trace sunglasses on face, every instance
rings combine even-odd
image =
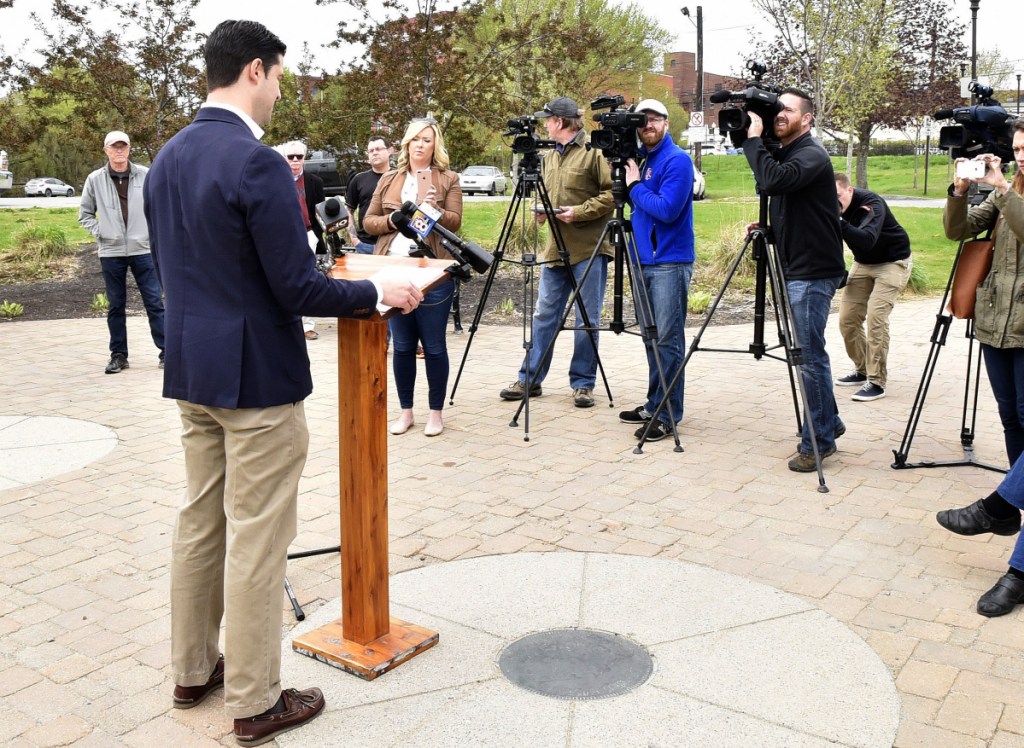
[[[288,161],[300,161],[304,159],[304,156],[300,154],[291,154],[286,157]]]

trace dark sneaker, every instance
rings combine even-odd
[[[502,399],[513,401],[523,399],[526,391],[526,387],[525,382],[517,380],[501,391],[499,395]],[[540,397],[542,394],[542,388],[540,383],[534,383],[530,389],[530,397]]]
[[[835,380],[835,384],[841,386],[859,386],[865,384],[868,380],[867,375],[855,372],[839,378]]]
[[[645,424],[651,420],[652,416],[649,412],[645,410],[644,406],[639,406],[632,410],[619,412],[619,419],[621,423],[632,424]]]
[[[789,469],[796,472],[815,472],[817,467],[814,455],[810,453],[797,452],[797,455],[788,462]],[[834,447],[821,453],[822,462],[826,458],[836,453],[836,448]]]
[[[668,437],[672,434],[672,430],[670,426],[661,420],[659,420],[651,426],[647,436],[647,441],[658,441]],[[645,425],[637,429],[634,433],[634,438],[641,439],[647,426]]]
[[[1021,517],[1018,512],[1016,516],[1009,518],[994,518],[985,510],[983,500],[979,500],[965,507],[939,511],[936,516],[937,522],[946,529],[959,535],[970,536],[989,532],[997,535],[1010,536],[1017,534],[1021,528]]]
[[[592,407],[595,403],[592,393],[592,389],[588,388],[576,388],[573,392],[573,396],[575,407],[580,408],[587,408]]]
[[[840,422],[839,426],[835,428],[834,434],[834,438],[837,439],[845,434],[847,429],[844,422]]]
[[[125,369],[129,368],[127,357],[121,354],[112,355],[108,364],[105,369],[105,374],[115,374]]]
[[[209,695],[224,686],[224,656],[220,655],[213,671],[205,684],[190,687],[175,685],[173,692],[173,707],[179,709],[188,709],[196,706],[203,702]]]
[[[883,398],[886,395],[884,389],[876,384],[870,382],[863,385],[857,392],[852,395],[852,400],[856,401],[865,402],[871,401]]]
[[[279,735],[303,725],[319,715],[324,710],[325,702],[322,692],[317,688],[312,688],[302,691],[290,689],[282,691],[281,698],[284,703],[284,711],[277,713],[265,713],[251,717],[234,720],[233,731],[237,744],[245,746],[255,746],[269,742]]]

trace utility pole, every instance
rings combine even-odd
[[[704,113],[704,84],[703,61],[703,29],[702,6],[698,5],[696,11],[697,48],[696,59],[696,91],[693,103],[693,111]],[[702,144],[698,142],[694,146],[695,166],[697,170],[701,170],[701,160]],[[684,6],[681,11],[684,16],[690,17],[689,8]]]
[[[972,21],[971,73],[973,82],[977,83],[978,78],[977,71],[977,44],[976,40],[977,34],[977,16],[980,4],[980,0],[970,0],[970,5]],[[976,105],[978,98],[977,93],[972,91],[971,103]]]
[[[1021,112],[1021,84],[1022,74],[1018,73],[1016,74],[1017,86],[1017,115],[1019,116]]]

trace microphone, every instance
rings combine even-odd
[[[955,113],[955,109],[944,109],[936,111],[933,115],[933,119],[938,120],[949,119],[953,117]]]
[[[424,239],[432,233],[438,237],[442,246],[462,265],[469,264],[479,275],[487,272],[493,262],[493,256],[477,244],[464,240],[438,223],[440,212],[428,206],[421,207],[410,201],[406,201],[399,212],[408,217],[410,228],[420,237]]]
[[[348,227],[350,216],[342,201],[336,197],[331,197],[315,206],[316,220],[327,234],[333,233]]]
[[[425,256],[436,260],[436,256],[428,244],[426,244],[411,226],[408,216],[400,211],[394,211],[390,217],[392,223],[401,235],[415,242],[417,249],[410,252],[410,256],[415,257],[421,257]]]
[[[716,91],[710,95],[709,99],[710,103],[715,104],[727,102],[731,99],[732,95],[731,91],[723,89],[724,90]]]

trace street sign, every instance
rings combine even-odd
[[[690,117],[689,124],[690,128],[703,127],[704,123],[704,117],[703,112],[691,112]]]
[[[698,143],[702,143],[708,140],[708,128],[703,126],[696,127],[692,126],[686,131],[687,139],[690,144]]]

